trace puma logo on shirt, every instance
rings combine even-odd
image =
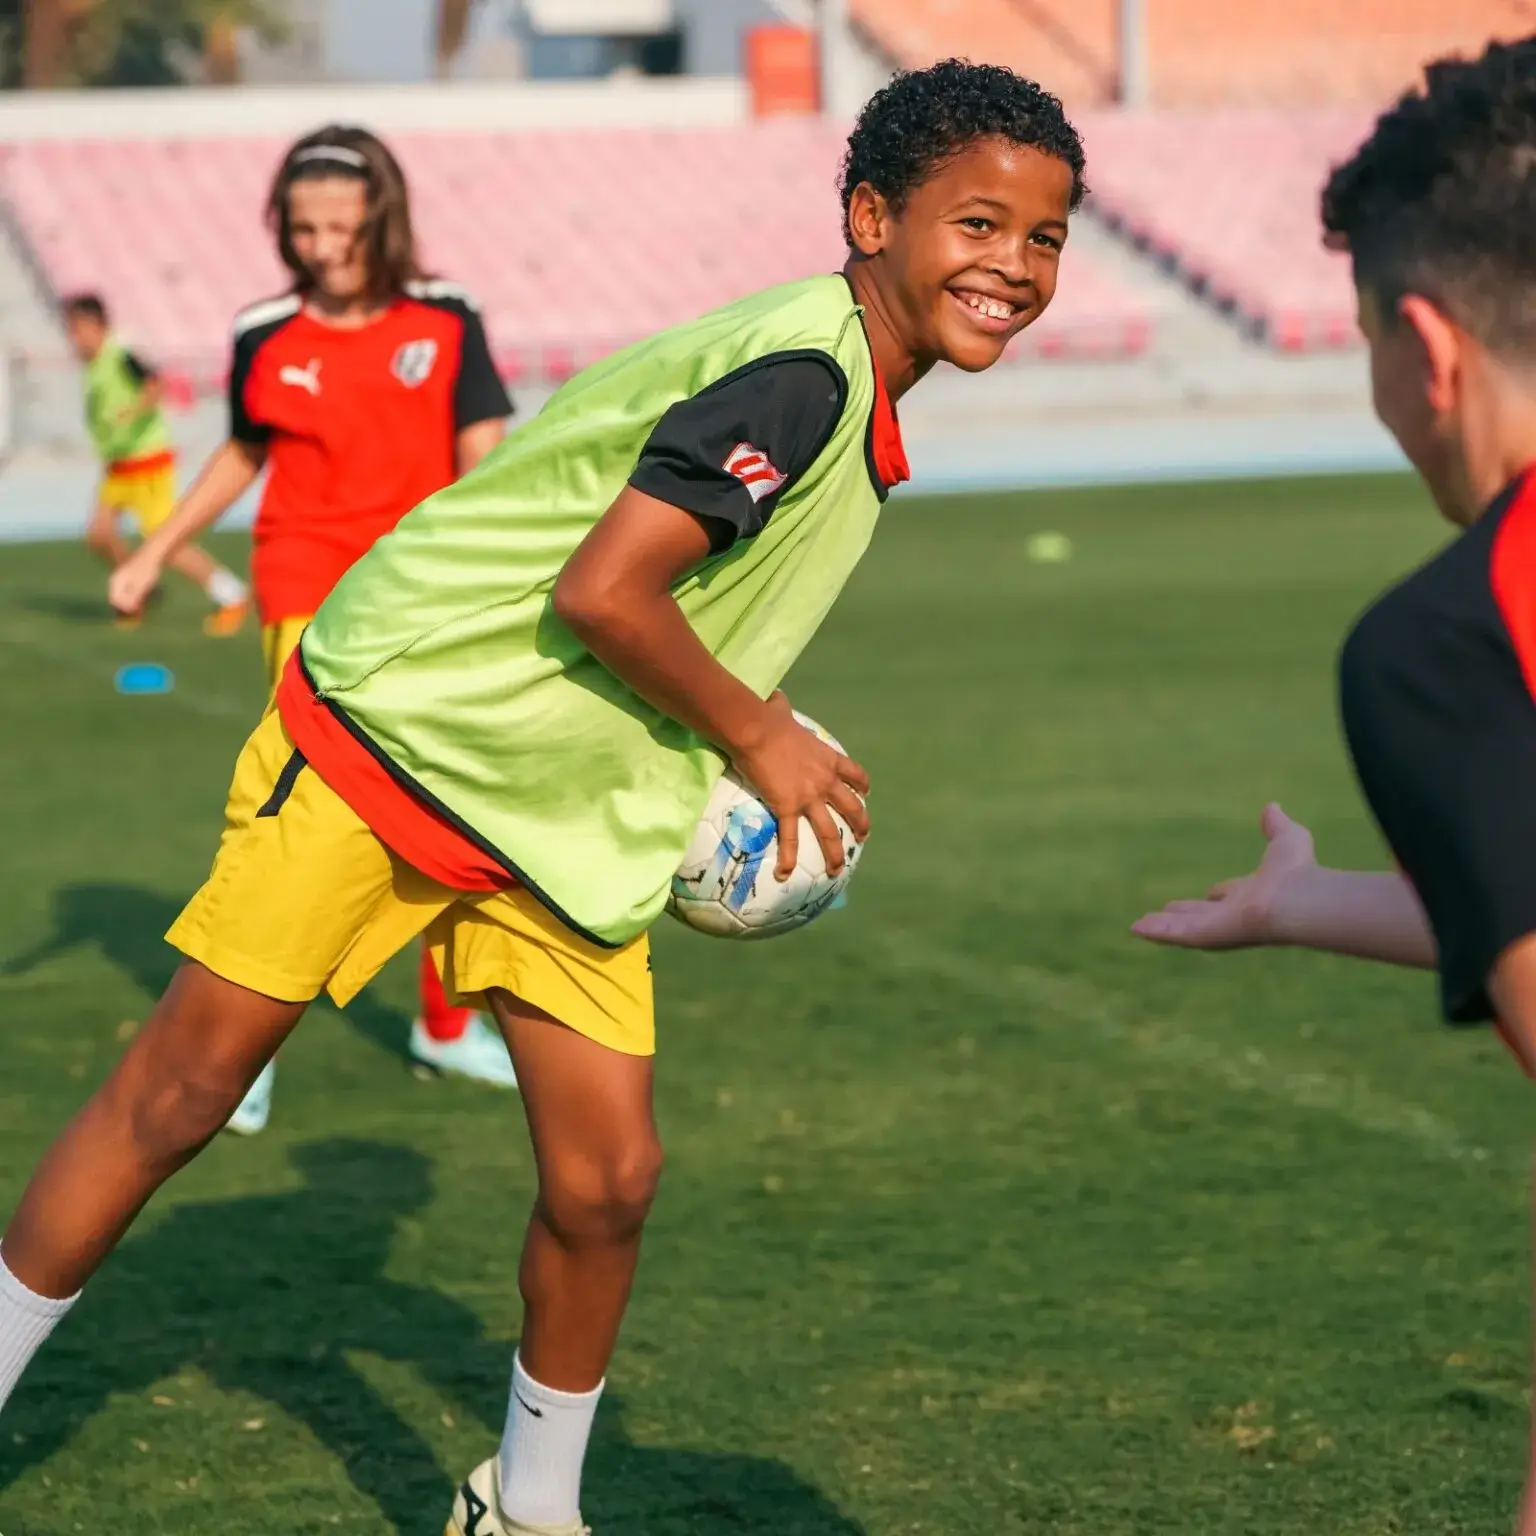
[[[278,374],[279,383],[304,389],[314,397],[319,397],[321,393],[320,374],[323,360],[315,358],[304,368],[288,365],[282,367]]]

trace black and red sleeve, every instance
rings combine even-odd
[[[1340,659],[1340,705],[1344,729],[1362,788],[1387,841],[1424,905],[1436,938],[1443,1009],[1452,1022],[1479,1022],[1492,1016],[1486,985],[1495,963],[1508,946],[1536,930],[1536,516],[1535,476],[1504,493],[1475,526],[1365,612],[1346,642]]]
[[[504,419],[513,415],[513,406],[494,363],[484,323],[478,310],[467,303],[457,308],[461,321],[461,342],[459,368],[454,391],[454,427],[459,431],[483,421]]]
[[[453,317],[459,328],[459,356],[453,396],[453,430],[457,433],[480,422],[505,419],[513,415],[513,406],[495,365],[481,312],[472,297],[456,284],[438,280],[425,280],[408,286],[408,293],[419,302]]]
[[[258,355],[265,344],[281,327],[277,325],[258,325],[236,332],[228,378],[228,432],[231,439],[249,447],[264,448],[271,438],[271,428],[262,421],[251,399],[251,383]]]
[[[676,402],[663,414],[642,450],[628,483],[642,492],[690,512],[707,527],[716,553],[762,531],[779,503],[818,458],[837,426],[847,397],[847,380],[835,358],[817,350],[774,353],[737,369],[695,395]]]

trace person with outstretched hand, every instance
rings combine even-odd
[[[1318,866],[1308,832],[1273,805],[1263,813],[1267,849],[1256,871],[1140,918],[1133,931],[1154,942],[1209,950],[1284,943],[1437,971],[1444,1014],[1452,1023],[1494,1022],[1521,1067],[1536,1077],[1536,306],[1536,38],[1491,46],[1477,61],[1445,60],[1428,66],[1425,84],[1384,113],[1353,158],[1333,172],[1321,204],[1328,244],[1351,256],[1377,411],[1461,536],[1369,607],[1344,643],[1339,666],[1340,713],[1361,789],[1400,867],[1397,873],[1344,872]],[[1534,1439],[1519,1536],[1536,1536],[1536,1444]]]

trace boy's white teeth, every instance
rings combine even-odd
[[[963,294],[964,302],[975,311],[990,318],[1010,319],[1014,312],[1014,306],[1005,302],[991,299],[975,293]]]

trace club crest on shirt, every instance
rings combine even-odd
[[[747,442],[739,442],[729,453],[722,467],[743,484],[755,504],[784,485],[788,477],[773,464],[766,453]]]
[[[438,356],[438,344],[436,340],[428,338],[404,343],[396,352],[391,365],[391,373],[408,388],[420,387],[431,375]]]

